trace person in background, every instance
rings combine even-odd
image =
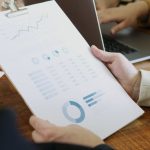
[[[150,0],[97,0],[96,1],[99,17],[100,23],[102,24],[111,22],[115,22],[118,23],[111,28],[111,32],[113,35],[122,30],[125,28],[130,27],[142,26],[146,25],[150,23],[149,15],[150,11]],[[121,5],[118,7],[117,7],[121,2],[125,2],[126,1],[126,2],[130,1],[132,2],[125,4],[127,5]]]
[[[10,111],[6,110],[0,110],[0,117],[1,121],[0,126],[0,148],[3,150],[8,150],[12,149],[15,150],[19,149],[24,150],[78,150],[112,150],[114,149],[107,145],[101,139],[101,138],[87,129],[81,127],[76,125],[61,126],[57,126],[45,120],[40,119],[35,116],[31,116],[29,121],[34,130],[33,129],[32,136],[34,143],[30,142],[24,139],[18,132],[16,128],[16,125],[14,117]],[[142,70],[138,71],[122,54],[116,53],[105,52],[99,49],[95,46],[91,46],[91,50],[94,56],[105,64],[129,95],[132,97],[135,102],[142,106],[150,106],[150,72]]]

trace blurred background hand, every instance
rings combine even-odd
[[[96,4],[97,10],[103,10],[103,9],[115,7],[119,4],[119,0],[95,0]]]
[[[144,1],[136,1],[138,2],[131,3],[127,5],[117,7],[113,8],[110,8],[98,11],[98,13],[99,19],[101,24],[112,22],[116,22],[117,23],[113,28],[112,26],[111,33],[114,34],[115,34],[120,31],[128,27],[133,27],[137,26],[139,22],[141,17],[145,16],[149,13],[149,9],[148,4]]]

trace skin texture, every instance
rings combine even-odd
[[[82,127],[75,125],[69,125],[64,127],[60,126],[57,126],[48,122],[48,121],[43,120],[34,116],[33,115],[30,119],[30,123],[34,130],[32,133],[32,137],[34,141],[38,143],[45,142],[54,142],[65,143],[81,145],[85,146],[94,147],[100,144],[104,143],[99,137],[90,131]]]
[[[136,1],[138,2],[130,3],[127,5],[122,6],[118,7],[105,9],[98,11],[100,23],[104,24],[107,23],[112,22],[116,22],[117,24],[113,27],[111,28],[111,32],[113,35],[122,30],[128,27],[133,26],[133,27],[138,25],[140,18],[147,15],[149,12],[149,8],[148,4],[144,1]]]
[[[109,8],[115,7],[119,4],[119,0],[95,0],[96,4],[98,10],[103,10]]]
[[[125,90],[136,102],[137,100],[134,96],[135,94],[137,99],[139,91],[140,90],[136,90],[136,93],[133,94],[133,93],[135,90],[133,89],[138,89],[140,88],[138,84],[136,83],[139,82],[140,82],[140,74],[138,70],[125,58],[122,54],[118,53],[105,52],[101,50],[99,50],[96,46],[92,46],[91,50],[94,56],[98,58],[98,59],[104,63],[114,76]],[[138,87],[134,87],[137,86],[138,85]]]
[[[90,131],[82,127],[76,125],[72,125],[61,127],[63,126],[57,126],[47,121],[41,119],[34,116],[32,116],[29,121],[34,130],[32,133],[32,137],[35,142],[56,142],[74,144],[92,147],[94,147],[100,144],[104,143],[99,137]],[[137,85],[136,83],[139,76],[138,70],[122,55],[117,53],[103,52],[105,51],[99,50],[96,46],[92,46],[91,49],[92,54],[98,59],[104,63],[124,88],[129,94],[132,98],[132,91],[134,91],[134,86]],[[138,95],[138,90],[136,94]]]

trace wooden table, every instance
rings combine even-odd
[[[109,144],[118,150],[150,150],[150,109],[148,108],[142,108],[145,110],[145,114],[141,117],[129,125],[122,129],[117,132],[108,138],[107,138],[105,142]],[[29,124],[28,122],[30,115],[31,117],[31,112],[25,104],[23,100],[6,77],[7,76],[3,76],[0,80],[0,107],[8,107],[14,110],[16,113],[18,123],[18,127],[23,135],[27,138],[31,140],[31,135],[32,129]],[[146,62],[142,62],[135,65],[137,68],[141,68],[145,69],[150,70],[150,61],[144,61]],[[2,0],[0,0],[1,3]],[[22,3],[19,4],[22,5]]]

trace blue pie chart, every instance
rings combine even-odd
[[[84,110],[81,105],[74,101],[70,101],[66,102],[63,106],[63,113],[67,120],[71,121],[73,123],[80,123],[84,120],[85,116],[85,114]],[[71,116],[71,115],[68,110],[69,108],[70,107],[74,107],[78,109],[80,113],[79,117],[77,117]]]

